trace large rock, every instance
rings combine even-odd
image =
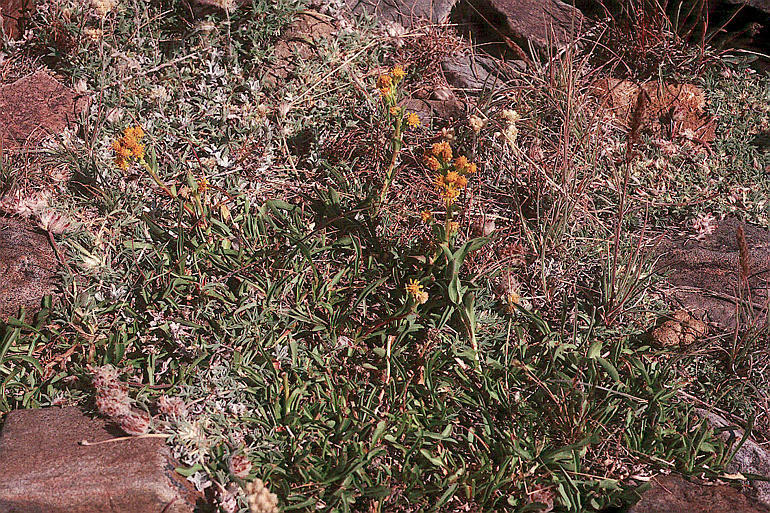
[[[727,0],[727,2],[732,4],[737,5],[743,4],[765,12],[770,13],[770,0]]]
[[[263,80],[268,86],[272,87],[281,85],[283,81],[291,77],[299,61],[306,61],[319,57],[319,50],[323,45],[325,40],[332,37],[335,32],[336,28],[329,17],[315,11],[307,10],[295,14],[291,24],[286,28],[279,39],[273,47],[272,62],[265,70]]]
[[[761,318],[766,304],[770,285],[770,234],[767,230],[733,219],[725,219],[718,223],[712,233],[704,234],[703,239],[675,236],[670,238],[661,245],[660,269],[667,274],[667,297],[699,318],[705,318],[715,325],[727,329],[735,328],[736,322],[736,303],[741,302],[743,310],[752,309],[757,318]],[[750,297],[746,292],[739,293],[738,287],[739,283],[740,251],[737,235],[739,227],[743,229],[749,256],[749,280]]]
[[[79,113],[86,104],[86,99],[78,97],[75,92],[59,83],[45,71],[39,71],[0,88],[0,144],[4,150],[17,150],[27,146],[33,146],[40,143],[45,137],[62,132],[65,128],[74,124]]]
[[[191,513],[198,497],[176,473],[165,442],[158,438],[134,439],[96,445],[85,446],[78,444],[82,439],[91,442],[111,439],[115,437],[102,421],[87,418],[76,408],[13,411],[8,414],[0,438],[0,513]]]
[[[411,27],[421,22],[442,23],[447,21],[454,5],[459,0],[346,0],[347,6],[355,12],[369,14],[382,24],[397,23],[406,27]]]
[[[453,56],[442,61],[441,65],[444,76],[449,85],[467,92],[497,89],[507,83],[515,76],[517,71],[521,71],[524,67],[515,65],[516,61],[510,63],[483,54],[475,53],[466,48],[459,51]]]
[[[561,48],[574,40],[583,28],[584,17],[578,9],[559,0],[470,0],[459,3],[456,17],[460,23],[475,26],[471,31],[474,39],[484,40],[488,42],[503,42],[510,46],[519,45],[515,50],[520,51],[531,43],[538,49],[553,47]]]
[[[0,25],[7,36],[11,39],[16,39],[22,36],[25,28],[25,23],[30,13],[35,9],[36,0],[0,0]]]
[[[770,452],[749,437],[744,440],[744,431],[738,426],[728,421],[723,417],[712,412],[699,409],[695,412],[702,418],[707,419],[708,423],[718,432],[720,437],[736,452],[727,467],[728,472],[759,476],[770,478]],[[757,499],[765,505],[770,507],[770,482],[756,479],[754,480],[748,479],[756,493]],[[743,440],[739,448],[737,445]]]
[[[56,283],[56,257],[47,237],[34,229],[28,222],[17,219],[0,217],[0,320],[4,320],[8,317],[17,315],[20,307],[32,311],[39,308],[41,300],[44,296],[55,293]]]
[[[768,509],[730,486],[726,485],[706,485],[689,482],[676,475],[656,476],[652,481],[652,486],[648,491],[644,492],[640,501],[630,509],[628,513],[767,513]]]

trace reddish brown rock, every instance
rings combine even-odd
[[[453,7],[458,2],[456,0],[346,0],[348,7],[355,12],[373,16],[380,23],[386,25],[395,22],[408,28],[420,23],[442,23],[447,21]]]
[[[770,283],[770,232],[759,227],[733,219],[720,220],[710,233],[704,233],[699,240],[693,234],[689,236],[671,235],[659,246],[658,268],[668,276],[661,290],[675,309],[684,308],[695,316],[721,328],[733,330],[740,319],[740,325],[745,328],[750,322],[762,322],[766,313]],[[743,231],[747,248],[748,286],[741,284],[741,252],[738,237],[739,228]],[[736,318],[736,305],[740,306],[741,318]]]
[[[745,432],[736,424],[715,413],[696,408],[695,412],[699,418],[705,419],[718,435],[730,448],[731,452],[734,450],[732,459],[726,467],[726,472],[742,474],[747,477],[747,481],[751,486],[758,501],[770,508],[770,482],[759,479],[752,479],[752,476],[770,476],[770,451],[751,437],[745,437]]]
[[[73,125],[79,113],[86,104],[86,100],[77,96],[75,92],[59,83],[45,71],[39,71],[0,88],[0,143],[3,149],[13,151],[38,144],[47,136],[60,133],[67,127]]]
[[[22,36],[25,29],[25,25],[30,13],[34,10],[36,4],[35,0],[0,0],[0,23],[5,34],[11,39],[16,39]]]
[[[640,501],[630,509],[628,513],[757,513],[766,513],[770,510],[728,485],[705,485],[687,481],[680,476],[671,475],[652,478],[652,488],[643,493]]]
[[[0,438],[0,513],[102,513],[109,512],[132,513],[191,513],[198,497],[176,473],[164,441],[158,438],[143,438],[82,447],[79,442],[85,439],[91,442],[111,439],[116,436],[105,427],[104,422],[86,417],[76,408],[51,408],[38,410],[18,410],[8,414]]]
[[[0,278],[0,321],[19,314],[20,307],[34,312],[39,308],[42,298],[55,292],[57,282],[56,275],[56,257],[47,237],[37,230],[28,222],[20,219],[0,217]]]
[[[332,36],[336,30],[334,25],[329,17],[314,11],[307,10],[296,14],[291,24],[286,28],[273,48],[273,63],[266,69],[263,79],[266,84],[271,87],[277,86],[292,75],[298,60],[305,61],[318,57],[319,45],[323,45],[323,41]]]
[[[504,43],[522,53],[516,58],[523,58],[523,50],[531,43],[534,47],[542,50],[553,47],[561,48],[576,40],[584,27],[584,18],[581,12],[573,6],[559,0],[469,0],[458,3],[456,16],[461,24],[475,26],[471,31],[475,39]]]

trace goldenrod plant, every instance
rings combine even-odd
[[[403,66],[396,66],[388,73],[380,75],[377,79],[377,87],[380,98],[380,109],[381,115],[386,121],[392,132],[390,139],[390,157],[384,174],[382,186],[379,195],[374,202],[374,212],[386,201],[388,191],[395,177],[396,168],[399,162],[399,156],[404,144],[404,131],[408,128],[417,128],[422,123],[416,113],[406,111],[399,103],[401,96],[400,86],[406,74]]]

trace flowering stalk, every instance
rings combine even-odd
[[[145,160],[145,147],[141,142],[145,134],[141,126],[127,127],[122,136],[113,142],[112,147],[115,157],[115,163],[118,168],[124,171],[127,170],[132,160],[137,161],[147,172],[153,180],[167,195],[173,199],[178,199],[178,193],[174,190],[168,187],[161,179],[154,168]],[[193,210],[186,204],[182,205],[189,214],[194,215]]]
[[[454,158],[451,146],[446,140],[432,145],[431,149],[425,154],[424,163],[434,174],[434,183],[446,209],[443,225],[435,229],[439,243],[436,253],[430,261],[430,270],[436,265],[442,252],[446,259],[447,296],[460,315],[467,332],[469,342],[475,355],[477,368],[480,368],[479,350],[476,335],[476,319],[474,305],[475,301],[474,294],[461,285],[459,274],[460,268],[466,255],[484,243],[485,239],[475,239],[467,242],[458,248],[455,248],[453,242],[459,230],[459,225],[454,219],[455,210],[459,209],[456,202],[468,183],[468,176],[477,173],[477,166],[464,156]],[[424,222],[436,225],[431,212],[423,212],[421,216]]]
[[[420,120],[417,114],[409,112],[398,106],[399,91],[398,86],[406,74],[401,66],[395,66],[389,74],[380,75],[377,80],[377,87],[381,97],[384,116],[389,120],[393,130],[390,142],[391,146],[391,154],[389,164],[386,170],[382,188],[378,197],[373,205],[375,213],[386,200],[388,190],[394,179],[400,153],[404,144],[403,138],[406,127],[415,128],[420,125]]]

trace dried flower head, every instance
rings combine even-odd
[[[91,6],[94,10],[100,17],[104,17],[117,6],[117,0],[91,0]]]
[[[31,194],[24,194],[20,191],[16,191],[15,193],[7,195],[0,200],[0,210],[8,214],[17,215],[24,217],[29,217],[33,215],[41,213],[48,205],[50,194],[48,191],[38,192]]]
[[[94,387],[98,389],[107,387],[117,382],[120,374],[120,371],[112,365],[107,364],[103,366],[95,367],[89,365],[87,369],[91,374],[91,380]]]
[[[117,423],[124,432],[130,435],[141,435],[145,434],[149,431],[151,420],[149,413],[139,410],[132,410],[128,413],[120,416],[116,418]]]
[[[129,414],[131,410],[130,399],[126,390],[124,391],[115,391],[111,393],[101,391],[97,392],[95,402],[98,412],[105,416],[114,419]]]
[[[711,213],[702,213],[692,220],[693,227],[697,234],[696,239],[703,239],[714,232],[717,226],[717,220]]]
[[[249,506],[250,513],[278,513],[278,499],[276,495],[270,492],[261,479],[257,479],[247,484],[245,488],[247,502]]]
[[[242,453],[233,453],[228,460],[228,470],[235,476],[241,478],[247,478],[252,469],[252,463],[246,455]]]
[[[426,210],[421,212],[420,215],[423,223],[428,223],[431,221],[433,217],[431,212]]]
[[[157,402],[158,410],[161,414],[174,418],[182,418],[187,416],[187,408],[183,398],[168,396],[164,395],[159,398]]]
[[[486,124],[486,120],[480,117],[472,114],[469,118],[469,125],[473,131],[477,134],[479,134]]]
[[[83,30],[83,34],[89,39],[93,41],[99,41],[103,36],[103,32],[100,28],[92,27],[85,27]]]
[[[72,228],[73,224],[66,216],[51,209],[47,209],[40,213],[39,216],[38,223],[39,227],[54,234],[61,234],[67,232]]]

